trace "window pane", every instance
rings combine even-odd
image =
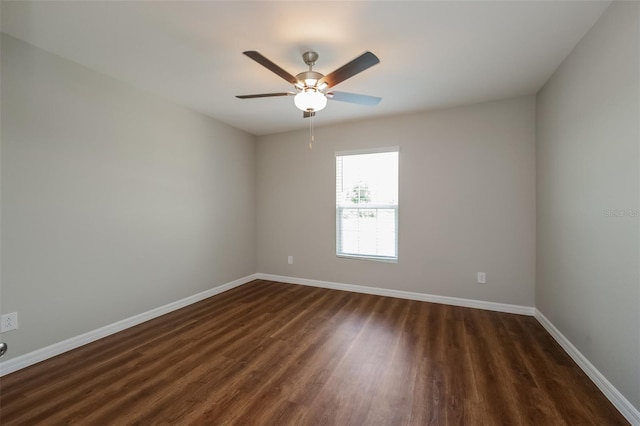
[[[339,187],[337,193],[337,201],[341,204],[350,202],[352,203],[358,189],[366,198],[368,202],[379,204],[397,204],[398,194],[398,152],[337,156]]]
[[[339,238],[342,244],[342,254],[351,254],[361,256],[367,256],[396,257],[396,243],[395,239],[396,221],[396,209],[368,209],[346,208],[342,210],[341,224],[340,226],[341,234]]]

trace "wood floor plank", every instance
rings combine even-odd
[[[628,424],[622,416],[534,318],[422,302],[258,280],[0,378],[0,425],[56,425],[61,424],[104,425],[209,424],[242,425],[608,425]]]

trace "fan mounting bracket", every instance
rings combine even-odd
[[[316,52],[312,51],[308,51],[303,53],[302,57],[305,63],[310,67],[312,67],[316,62],[319,56]]]

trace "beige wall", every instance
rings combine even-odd
[[[258,200],[258,271],[262,273],[530,306],[534,305],[535,235],[535,182],[534,123],[535,101],[532,96],[517,99],[487,103],[460,108],[365,121],[316,129],[314,150],[308,150],[309,131],[299,131],[258,138],[257,188]],[[395,264],[340,258],[335,257],[335,151],[400,145],[399,263]],[[487,285],[476,284],[476,272],[487,272]],[[294,265],[287,265],[287,255],[294,255]],[[321,112],[315,123],[322,124]]]
[[[11,348],[6,360],[251,274],[255,272],[255,138],[219,122],[170,103],[7,36],[2,36],[2,147],[1,166],[2,238],[1,313],[18,312],[20,328],[1,335]]]
[[[638,217],[640,184],[639,150],[640,130],[640,42],[640,4],[636,2],[619,2],[612,5],[559,68],[537,96],[537,269],[536,306],[635,407],[640,407],[640,230]]]

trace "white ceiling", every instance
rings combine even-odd
[[[243,100],[236,99],[233,95],[286,91],[291,89],[288,83],[242,54],[246,50],[257,50],[293,75],[306,69],[300,55],[307,50],[316,50],[321,55],[314,69],[327,74],[367,50],[374,52],[382,62],[337,86],[335,90],[379,96],[384,99],[378,106],[369,107],[333,101],[316,116],[315,125],[321,125],[368,117],[447,107],[536,93],[571,50],[609,5],[609,1],[401,1],[283,2],[252,1],[202,2],[177,1],[173,2],[99,2],[3,2],[1,6],[2,31],[44,49],[186,106],[256,135],[268,134],[307,127],[308,123],[289,97]]]

